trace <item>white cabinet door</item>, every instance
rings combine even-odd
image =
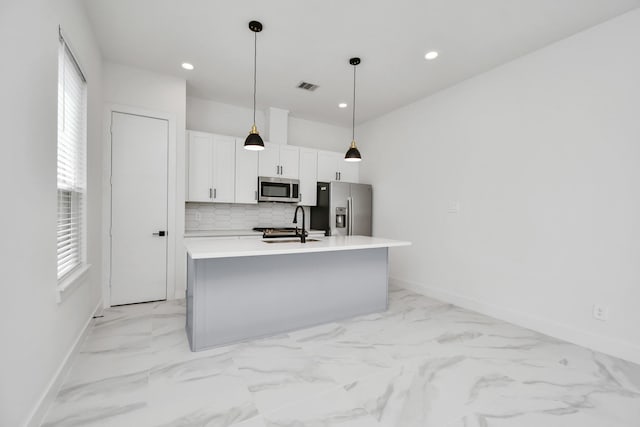
[[[337,169],[338,154],[333,152],[323,151],[318,151],[317,160],[317,180],[321,182],[329,182],[338,180]]]
[[[233,203],[235,196],[235,138],[223,136],[214,135],[213,156],[213,201],[223,203]]]
[[[315,206],[317,202],[316,186],[317,182],[317,161],[318,155],[317,150],[304,148],[299,148],[299,170],[300,190],[301,200],[298,205],[311,206]]]
[[[318,151],[318,167],[317,180],[321,182],[339,181],[357,183],[359,182],[359,164],[356,162],[345,162],[343,153],[323,151]]]
[[[359,183],[359,162],[348,162],[343,159],[338,162],[338,176],[340,181],[354,183]]]
[[[188,188],[186,200],[194,202],[208,202],[212,201],[212,179],[213,135],[199,132],[188,131]]]
[[[299,147],[293,146],[284,145],[280,145],[280,163],[279,161],[280,169],[280,176],[284,178],[295,179],[299,179]]]
[[[257,188],[258,166],[258,152],[244,149],[244,140],[239,138],[236,141],[236,154],[235,177],[235,202],[249,204],[257,203]]]
[[[265,149],[258,152],[258,172],[259,176],[275,177],[279,177],[279,154],[279,145],[265,142]]]

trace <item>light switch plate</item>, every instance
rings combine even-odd
[[[452,214],[456,214],[460,212],[460,205],[459,201],[455,201],[451,203],[450,204],[447,211],[447,212]]]

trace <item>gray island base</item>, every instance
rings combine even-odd
[[[188,256],[187,303],[187,332],[192,352],[249,339],[267,336],[359,315],[387,310],[388,280],[388,248],[378,248],[340,251],[218,258],[194,259]]]

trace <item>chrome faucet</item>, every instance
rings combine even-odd
[[[296,226],[295,236],[300,237],[301,243],[306,243],[305,221],[305,212],[303,206],[297,206],[294,215],[293,223],[297,225],[297,214],[299,209],[302,209],[302,228],[301,233],[298,233],[298,229]]]

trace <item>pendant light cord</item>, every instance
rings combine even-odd
[[[256,78],[257,70],[257,32],[254,32],[254,81],[253,104],[253,123],[255,127],[256,117],[256,94],[257,76]]]
[[[352,124],[352,141],[355,141],[355,113],[356,105],[355,101],[356,97],[356,65],[354,65],[354,71],[353,92],[353,103]]]

